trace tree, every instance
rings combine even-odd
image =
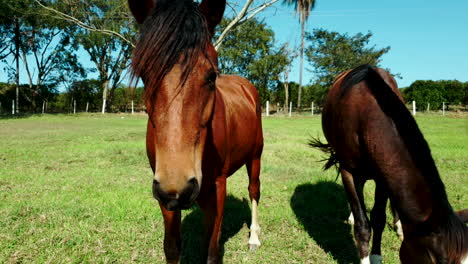
[[[98,73],[102,89],[102,113],[105,112],[106,106],[110,107],[115,90],[123,79],[125,71],[129,66],[133,43],[136,33],[136,25],[133,18],[129,13],[126,0],[91,0],[87,1],[77,0],[71,0],[59,3],[53,7],[42,5],[42,7],[55,15],[66,21],[72,22],[75,27],[73,39],[77,44],[81,45],[88,54],[95,65],[95,69]]]
[[[9,67],[7,70],[14,73],[14,77],[16,85],[16,113],[19,113],[19,100],[20,96],[19,92],[20,88],[19,79],[19,70],[20,50],[22,45],[21,36],[22,31],[21,29],[23,21],[28,17],[21,11],[30,7],[30,1],[26,0],[17,1],[13,0],[4,0],[0,8],[0,31],[1,35],[0,40],[0,57],[2,60],[6,58],[11,54],[13,54],[15,64],[15,68]]]
[[[323,103],[325,97],[328,89],[332,85],[335,78],[339,73],[366,63],[373,65],[378,66],[381,61],[381,56],[387,53],[391,47],[378,48],[368,45],[372,36],[371,31],[366,34],[358,33],[352,36],[322,29],[315,29],[312,34],[306,33],[306,39],[311,43],[306,50],[306,55],[309,62],[313,65],[314,71],[317,77],[317,83],[322,87],[321,91],[317,91],[316,95],[319,103]]]
[[[226,36],[224,42],[225,45],[218,51],[218,57],[220,68],[223,73],[240,75],[248,79],[256,86],[259,91],[262,103],[269,100],[269,90],[275,88],[279,80],[279,75],[285,68],[291,62],[287,55],[285,47],[275,48],[274,33],[265,23],[261,22],[254,18],[247,21],[240,26],[230,31]],[[229,23],[229,20],[222,20],[220,29],[217,34],[220,34]]]
[[[445,100],[448,104],[452,104],[454,105],[467,103],[463,100],[467,93],[468,93],[467,90],[462,82],[455,80],[441,80],[443,81],[439,81],[444,88],[444,102]]]
[[[225,25],[216,37],[216,41],[214,43],[215,49],[219,51],[219,49],[223,43],[226,36],[230,31],[241,25],[247,21],[254,18],[257,14],[276,3],[279,0],[264,0],[260,1],[248,0],[232,0],[227,2],[227,6],[230,10],[229,9],[230,13],[235,14],[233,18],[229,20],[229,23]]]
[[[84,77],[85,71],[79,62],[75,53],[76,47],[72,45],[69,32],[65,29],[59,27],[52,21],[46,19],[39,17],[24,26],[27,28],[23,41],[28,45],[23,45],[21,50],[23,63],[25,66],[29,82],[30,97],[26,92],[25,96],[32,106],[34,112],[36,109],[36,100],[47,100],[47,96],[50,92],[42,90],[39,88],[49,87],[53,89],[59,83],[69,81],[70,76]]]
[[[315,5],[315,0],[284,0],[284,3],[295,6],[296,13],[299,14],[300,21],[301,27],[301,36],[300,59],[300,66],[299,81],[299,85],[297,101],[297,107],[300,108],[301,106],[302,81],[303,71],[303,63],[305,43],[305,24],[309,16],[311,11]]]
[[[412,83],[409,87],[404,90],[404,96],[407,101],[416,101],[418,106],[422,106],[420,110],[426,109],[425,107],[428,103],[432,109],[441,109],[444,98],[444,87],[440,82],[419,80]]]
[[[402,91],[405,99],[408,101],[416,100],[417,105],[422,106],[423,110],[428,103],[430,105],[430,109],[441,109],[444,102],[445,102],[446,107],[450,107],[450,105],[467,104],[467,90],[464,83],[454,80],[442,80],[438,81],[426,80],[418,80],[414,82],[407,88]]]
[[[98,110],[99,108],[99,95],[102,94],[102,89],[101,84],[99,80],[91,79],[82,80],[76,81],[68,88],[68,95],[67,100],[70,105],[73,100],[76,100],[77,104],[82,106],[88,104],[89,109]]]

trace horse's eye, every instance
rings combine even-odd
[[[206,80],[208,84],[214,84],[216,80],[217,76],[217,73],[213,71],[214,72],[211,72],[207,75]]]

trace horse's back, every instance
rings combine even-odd
[[[355,83],[348,87],[344,87],[344,83],[351,70],[339,74],[327,96],[322,116],[323,128],[327,140],[336,151],[339,159],[344,167],[349,169],[356,168],[361,161],[362,157],[362,146],[363,142],[369,133],[381,131],[391,131],[392,126],[392,121],[384,114],[372,93],[369,89],[365,80]],[[377,68],[377,72],[402,100],[395,81],[391,75],[383,69]]]
[[[259,102],[259,96],[255,87],[247,80],[239,76],[229,75],[220,75],[216,81],[217,93],[217,104],[222,105],[222,109],[217,110],[217,112],[223,112],[225,119],[225,123],[222,128],[218,129],[220,135],[215,135],[215,141],[219,141],[216,145],[226,148],[230,166],[229,174],[233,173],[249,159],[255,158],[255,156],[260,156],[263,146],[263,139],[261,121],[261,112]],[[224,138],[223,143],[219,142],[220,138]]]

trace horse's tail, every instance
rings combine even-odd
[[[322,160],[323,161],[327,161],[325,164],[323,169],[326,170],[334,166],[338,171],[339,169],[339,163],[334,150],[329,144],[322,143],[318,138],[311,138],[309,141],[309,146],[316,148],[329,155],[328,159]]]

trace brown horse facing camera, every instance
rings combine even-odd
[[[404,237],[400,250],[400,259],[402,263],[427,263],[468,264],[468,229],[465,225],[467,211],[462,211],[456,214],[448,201],[445,189],[431,155],[429,147],[411,114],[403,103],[395,81],[386,70],[363,65],[339,75],[327,96],[322,116],[323,131],[328,143],[326,145],[314,139],[310,144],[331,154],[326,168],[336,164],[340,167],[343,183],[355,221],[354,231],[361,263],[381,262],[380,241],[386,218],[385,212],[388,197],[401,220]],[[371,215],[370,226],[366,213],[363,196],[362,187],[366,179],[374,179],[376,183],[375,202]],[[372,226],[374,235],[371,257],[368,250],[371,231]]]
[[[211,43],[215,26],[221,21],[226,4],[224,0],[205,0],[199,5],[191,0],[129,0],[129,6],[136,19],[141,25],[140,35],[133,54],[132,67],[134,76],[142,78],[145,88],[146,105],[149,116],[146,141],[148,158],[154,173],[153,194],[158,201],[163,215],[165,228],[164,250],[168,264],[180,262],[181,246],[181,210],[189,208],[196,201],[203,212],[207,235],[207,263],[220,263],[219,243],[226,192],[226,178],[245,164],[249,175],[249,184],[248,188],[252,205],[252,215],[249,244],[252,250],[261,245],[258,236],[260,229],[257,219],[257,206],[260,196],[260,159],[263,147],[261,116],[258,93],[253,85],[242,77],[218,75],[217,53]]]

